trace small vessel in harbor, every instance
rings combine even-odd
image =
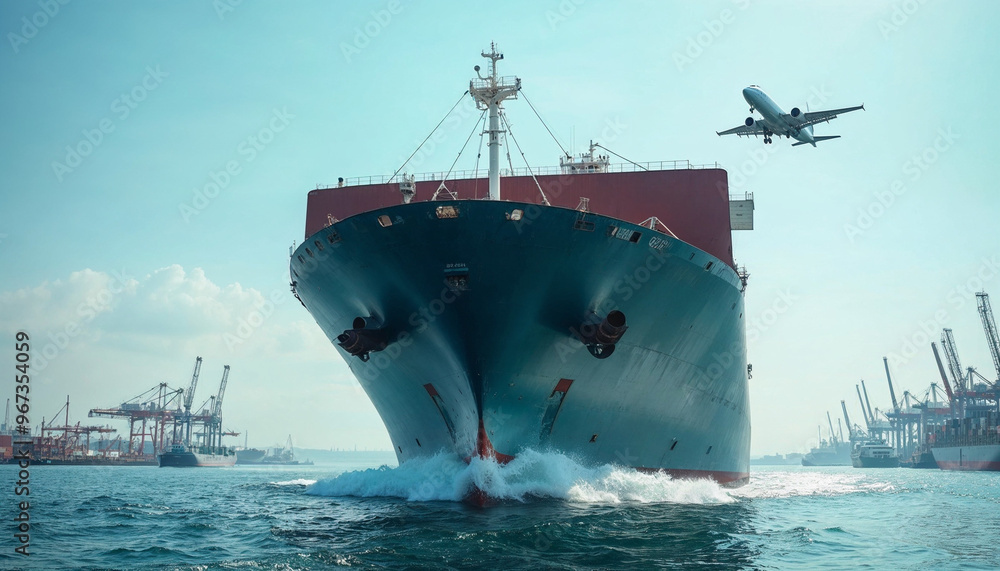
[[[856,443],[854,449],[851,454],[852,465],[856,468],[895,468],[900,466],[898,454],[895,449],[883,440],[869,440]]]

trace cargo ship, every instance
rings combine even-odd
[[[171,446],[169,451],[163,453],[158,456],[159,467],[222,467],[235,465],[237,457],[235,451],[229,448],[190,447],[178,444]]]
[[[930,449],[937,466],[944,470],[979,471],[1000,471],[1000,414],[994,411],[990,411],[980,418],[952,419],[947,426],[930,435]]]
[[[748,481],[750,433],[744,297],[748,274],[733,262],[732,229],[752,229],[752,195],[730,201],[727,172],[716,165],[696,166],[686,161],[612,164],[596,143],[579,156],[562,155],[558,169],[500,170],[500,147],[512,140],[501,103],[521,94],[521,79],[497,74],[497,63],[503,56],[494,49],[483,53],[489,68],[469,83],[469,93],[480,111],[489,153],[488,177],[480,178],[479,171],[346,180],[308,192],[304,243],[290,251],[291,289],[352,370],[382,418],[400,463],[448,450],[468,460],[487,457],[506,464],[526,449],[559,451],[592,464],[610,463],[687,478],[710,478],[730,485]]]

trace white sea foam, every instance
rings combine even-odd
[[[798,497],[805,496],[838,496],[857,493],[892,491],[894,488],[892,484],[876,479],[869,473],[862,471],[847,472],[843,471],[820,471],[808,470],[782,471],[764,471],[752,473],[750,482],[746,486],[730,491],[734,497],[753,499]]]
[[[277,482],[273,482],[270,484],[278,486],[308,486],[316,483],[316,480],[300,479],[295,479],[293,480]]]
[[[580,503],[662,502],[704,504],[730,503],[736,501],[716,483],[703,480],[676,480],[665,474],[644,474],[633,469],[610,465],[591,467],[582,465],[564,454],[524,450],[510,463],[502,465],[491,459],[474,458],[468,464],[453,454],[441,453],[431,457],[412,459],[395,468],[384,467],[345,473],[333,478],[319,481],[307,488],[307,493],[326,496],[395,497],[415,501],[445,500],[460,501],[471,491],[478,488],[494,499],[523,501],[532,497],[557,498]]]

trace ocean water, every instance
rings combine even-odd
[[[777,467],[752,468],[750,484],[734,490],[708,482],[676,480],[611,466],[585,467],[562,455],[528,452],[506,466],[476,461],[469,465],[446,454],[397,467],[392,455],[345,456],[335,464],[309,466],[164,469],[153,467],[32,467],[30,486],[30,557],[15,555],[14,527],[16,466],[0,466],[0,547],[0,569],[247,569],[410,568],[445,569],[483,568],[630,569],[1000,569],[1000,473],[959,473],[934,470]],[[461,501],[472,483],[504,500],[482,509]]]

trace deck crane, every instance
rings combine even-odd
[[[184,397],[185,433],[185,445],[191,446],[191,408],[200,372],[202,359],[199,355],[196,359],[195,366],[190,387]]]
[[[884,366],[886,373],[894,412],[899,413],[900,409],[897,401],[892,383],[887,360],[887,357],[883,357]]]
[[[954,406],[954,395],[936,345],[933,341],[931,345],[934,356],[947,394],[948,400],[950,405]]]
[[[962,393],[966,392],[964,374],[958,357],[952,330],[948,328],[944,328],[942,334],[941,342],[944,350],[950,373],[955,384],[955,389]]]
[[[997,375],[997,383],[1000,384],[1000,339],[998,336],[996,324],[992,312],[988,294],[984,291],[976,294],[978,308],[983,324],[985,333],[992,357]]]
[[[837,440],[836,433],[833,426],[831,417],[829,411],[827,411],[828,422],[829,424],[832,444],[836,445],[838,444]]]

